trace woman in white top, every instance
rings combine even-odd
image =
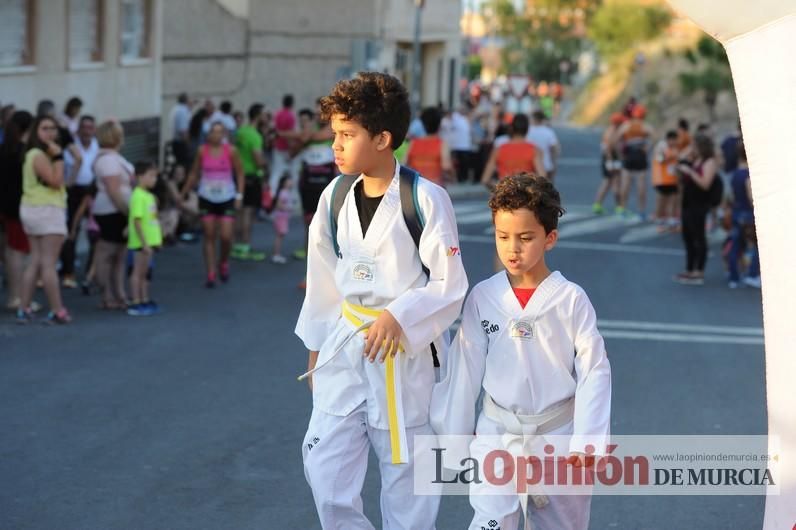
[[[101,124],[97,129],[97,138],[100,148],[94,163],[94,171],[96,176],[97,194],[92,207],[92,213],[100,229],[100,237],[95,249],[95,265],[96,279],[102,290],[102,309],[126,309],[126,298],[124,280],[127,235],[125,231],[128,220],[128,205],[132,191],[133,167],[119,152],[124,140],[123,129],[118,122],[108,121]]]

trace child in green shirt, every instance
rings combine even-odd
[[[151,280],[154,251],[162,245],[162,233],[158,218],[157,204],[155,197],[151,192],[157,181],[157,168],[155,164],[147,161],[135,163],[136,187],[131,196],[129,206],[128,239],[129,258],[132,266],[130,281],[133,300],[132,304],[128,309],[128,314],[132,316],[149,316],[158,312],[159,308],[149,297],[149,284]]]

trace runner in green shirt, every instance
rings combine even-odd
[[[263,138],[259,131],[259,126],[264,114],[264,106],[259,103],[255,103],[248,109],[249,123],[239,128],[235,137],[235,145],[239,153],[245,176],[245,186],[243,192],[243,207],[239,213],[236,226],[236,241],[232,251],[232,258],[239,259],[263,260],[266,256],[263,252],[252,250],[251,245],[251,239],[252,225],[255,213],[261,204],[263,176],[266,163],[263,151]]]

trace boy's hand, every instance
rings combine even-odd
[[[153,249],[148,245],[144,245],[142,248],[142,252],[147,255],[150,256],[153,254]]]
[[[384,310],[367,332],[367,337],[363,354],[370,362],[374,362],[380,350],[379,362],[383,363],[388,354],[394,356],[398,353],[400,339],[402,335],[402,328],[396,319],[389,311]]]

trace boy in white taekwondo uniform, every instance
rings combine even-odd
[[[489,203],[493,213],[498,255],[506,269],[476,285],[466,301],[460,329],[449,352],[447,377],[434,389],[431,423],[437,434],[473,434],[476,402],[483,385],[485,404],[475,427],[476,437],[470,445],[470,456],[482,462],[489,451],[506,450],[516,456],[528,453],[528,443],[540,435],[573,435],[569,444],[571,466],[594,465],[594,457],[584,457],[589,443],[598,455],[604,453],[610,426],[610,367],[591,303],[583,289],[546,267],[544,254],[556,244],[558,219],[563,212],[558,192],[546,178],[525,174],[505,178],[497,187]],[[590,495],[530,496],[517,494],[515,484],[507,484],[506,495],[485,481],[480,485],[471,484],[470,501],[475,513],[470,529],[495,528],[518,529],[521,513],[525,512],[525,527],[537,530],[584,530],[589,527]]]
[[[425,224],[417,247],[402,215],[400,166],[392,153],[403,141],[409,125],[410,111],[407,92],[396,78],[383,74],[362,72],[354,79],[339,82],[321,104],[323,118],[329,119],[334,133],[335,163],[344,175],[360,175],[347,193],[337,221],[336,250],[332,232],[337,177],[324,192],[310,227],[306,296],[295,331],[310,351],[309,366],[312,373],[313,409],[303,447],[304,467],[323,529],[373,529],[363,512],[360,494],[366,472],[369,447],[374,448],[381,470],[381,509],[384,528],[413,530],[434,529],[440,496],[414,496],[412,455],[415,434],[433,434],[428,418],[435,373],[431,345],[444,358],[447,351],[447,330],[458,316],[468,285],[461,261],[455,215],[446,190],[420,177],[417,181],[415,205]]]

